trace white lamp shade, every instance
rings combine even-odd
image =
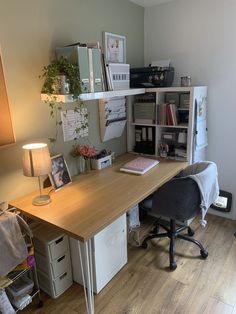
[[[34,177],[49,174],[52,170],[52,165],[50,156],[47,144],[41,143],[36,143],[32,144],[28,144],[22,147],[23,153],[23,173],[25,176]]]

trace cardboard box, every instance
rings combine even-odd
[[[141,123],[143,120],[143,123],[154,123],[155,121],[155,113],[156,107],[155,103],[150,103],[146,102],[148,103],[134,103],[133,114],[134,112],[134,122],[139,123]]]
[[[180,107],[183,108],[188,108],[190,105],[190,94],[188,93],[184,93],[180,94]]]
[[[170,93],[166,93],[165,96],[165,102],[171,104],[175,104],[177,107],[179,104],[179,93],[173,92],[168,92]]]

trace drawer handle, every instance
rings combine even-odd
[[[60,238],[54,242],[57,244],[63,241],[63,237]]]
[[[67,272],[66,272],[61,276],[58,278],[61,280],[65,277],[67,276]]]
[[[61,260],[65,259],[65,255],[61,257],[56,261],[58,262],[63,261]]]

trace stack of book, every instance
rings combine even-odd
[[[69,60],[72,63],[79,65],[79,72],[80,78],[82,85],[82,93],[86,93],[115,90],[124,89],[129,89],[129,71],[130,69],[128,64],[124,64],[114,63],[106,64],[105,61],[104,55],[101,50],[99,42],[95,43],[77,43],[70,45],[56,48],[56,57],[58,58],[62,56]]]
[[[159,105],[158,106],[157,115],[158,113],[158,124],[163,125],[170,125],[176,126],[178,125],[178,121],[177,108],[175,104],[164,103]]]

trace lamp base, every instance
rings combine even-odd
[[[47,204],[51,202],[51,199],[49,195],[42,195],[35,197],[32,202],[32,204],[38,206],[42,206]]]

